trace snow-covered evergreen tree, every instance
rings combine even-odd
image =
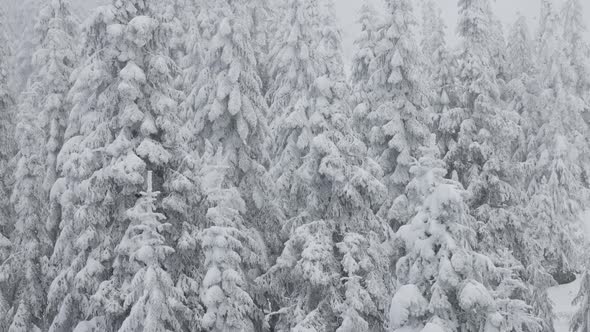
[[[526,17],[521,14],[519,14],[510,31],[507,42],[507,67],[506,71],[508,81],[503,92],[503,99],[507,101],[507,108],[512,110],[520,115],[521,134],[513,155],[515,162],[522,162],[526,161],[528,150],[527,138],[535,132],[539,125],[539,121],[537,101],[537,96],[539,92],[538,84],[536,84],[535,45],[529,31]],[[526,176],[521,176],[519,183],[521,185],[526,182]],[[526,174],[526,171],[520,173]]]
[[[583,17],[584,9],[580,0],[566,0],[560,13],[561,19],[560,24],[562,31],[562,36],[564,43],[564,52],[569,61],[571,68],[566,77],[563,77],[565,84],[571,85],[577,95],[587,103],[590,103],[590,77],[590,46],[587,39],[587,27],[585,23],[585,18]]]
[[[29,80],[27,92],[23,95],[19,108],[19,123],[16,131],[19,144],[18,162],[15,174],[15,183],[12,194],[12,201],[16,217],[14,230],[11,236],[13,256],[6,267],[10,275],[10,283],[14,293],[12,301],[13,318],[10,331],[25,331],[43,328],[43,313],[45,308],[47,281],[43,277],[46,273],[46,262],[51,244],[45,226],[49,203],[48,190],[55,181],[55,159],[62,143],[65,124],[69,110],[67,105],[63,101],[68,90],[71,67],[75,65],[76,57],[73,39],[75,32],[75,23],[70,13],[68,2],[57,0],[44,5],[39,15],[39,19],[35,27],[37,50],[33,58],[33,70]],[[55,225],[56,220],[51,220],[50,224]]]
[[[62,0],[60,1],[52,1],[44,5],[39,13],[35,33],[38,45],[33,56],[33,72],[30,78],[31,93],[35,94],[39,125],[44,135],[44,141],[41,143],[45,151],[42,159],[45,164],[44,170],[43,187],[44,196],[46,201],[54,183],[58,180],[57,157],[63,145],[65,131],[71,107],[67,100],[67,94],[71,86],[69,79],[73,69],[78,63],[77,41],[78,33],[78,23],[72,14],[69,1]],[[58,202],[49,197],[47,224],[50,231],[55,233],[60,217],[60,210]]]
[[[62,218],[59,234],[51,260],[56,270],[49,290],[47,314],[51,324],[50,331],[71,330],[79,324],[98,324],[106,319],[112,328],[120,323],[124,310],[114,304],[121,302],[121,286],[131,272],[111,275],[116,256],[115,248],[126,232],[129,221],[124,212],[135,203],[135,194],[142,189],[146,169],[154,170],[154,187],[166,197],[171,194],[167,185],[174,177],[175,149],[181,134],[176,102],[181,96],[171,85],[177,69],[169,54],[170,30],[166,20],[167,3],[136,0],[117,1],[96,10],[85,26],[84,54],[87,60],[74,72],[75,82],[70,94],[73,104],[65,136],[66,142],[58,157],[58,166],[63,176],[54,187],[54,194],[59,196],[62,204]],[[110,284],[117,286],[107,295],[103,294]]]
[[[13,228],[13,213],[11,212],[10,197],[12,177],[13,177],[11,164],[15,152],[14,129],[14,99],[11,91],[9,87],[10,49],[7,37],[5,33],[5,20],[4,11],[0,9],[0,44],[3,45],[0,49],[0,263],[0,318],[0,329],[7,330],[10,324],[8,312],[10,308],[9,298],[12,291],[9,281],[9,270],[4,268],[7,261],[11,259],[11,245],[9,238]]]
[[[13,188],[11,200],[15,215],[14,229],[10,237],[12,248],[11,259],[1,266],[9,275],[9,284],[11,291],[12,322],[8,331],[38,331],[42,326],[42,321],[46,289],[43,266],[46,262],[48,251],[50,245],[44,225],[46,202],[41,185],[44,174],[43,151],[43,131],[38,127],[37,108],[31,96],[27,96],[19,107],[19,122],[16,129],[19,152],[16,157],[18,161],[15,173],[15,183]]]
[[[273,79],[269,89],[271,127],[273,131],[273,165],[271,171],[272,177],[276,179],[277,189],[281,196],[283,209],[289,217],[298,212],[296,207],[289,198],[295,172],[301,165],[303,156],[308,152],[313,134],[309,119],[314,113],[314,98],[312,89],[314,81],[318,76],[316,49],[320,37],[319,22],[319,10],[317,1],[291,0],[286,4],[287,12],[284,17],[289,23],[280,26],[278,34],[284,43],[275,45],[270,54],[270,72]]]
[[[132,278],[126,282],[122,289],[123,309],[129,311],[118,331],[123,332],[181,330],[181,324],[176,316],[177,312],[183,310],[184,296],[175,285],[165,266],[166,257],[174,252],[173,248],[166,245],[166,237],[162,234],[172,226],[168,223],[164,223],[165,216],[156,212],[156,198],[159,193],[152,190],[151,170],[147,179],[147,191],[141,192],[141,196],[134,207],[126,211],[126,215],[130,220],[130,224],[116,250],[119,259],[116,263],[115,270],[118,266],[125,271],[132,271]]]
[[[560,18],[548,3],[543,11],[547,14],[541,19],[539,53],[540,63],[538,80],[542,89],[538,96],[539,102],[539,126],[529,138],[528,144],[529,148],[528,160],[532,166],[527,182],[528,198],[527,211],[535,221],[527,231],[537,235],[531,238],[538,239],[535,244],[537,249],[532,254],[539,254],[543,265],[551,273],[567,271],[575,268],[579,258],[577,254],[581,243],[579,238],[581,225],[579,220],[582,207],[588,199],[587,167],[586,167],[588,128],[583,119],[584,105],[582,98],[574,93],[575,89],[572,81],[568,81],[567,77],[571,70],[569,58],[565,52],[564,41],[560,34]]]
[[[442,49],[446,49],[446,35],[445,33],[446,25],[443,20],[442,15],[442,11],[434,1],[430,0],[425,0],[422,5],[422,13],[421,36],[420,44],[421,50],[424,55],[424,59],[428,66],[428,72],[431,76],[436,70],[440,54],[439,53]]]
[[[444,156],[456,143],[456,136],[462,120],[463,110],[459,107],[458,84],[456,68],[456,59],[447,48],[446,41],[445,26],[440,8],[432,1],[424,1],[423,15],[421,48],[428,66],[429,88],[432,92],[430,96],[430,102],[434,118],[432,125],[433,131],[437,136],[438,145]]]
[[[308,36],[298,34],[298,50],[305,50],[303,59],[312,64],[299,75],[307,85],[299,85],[299,100],[293,100],[282,117],[279,134],[285,140],[280,142],[277,166],[284,162],[290,168],[278,166],[277,170],[283,170],[281,176],[291,179],[284,182],[288,200],[290,220],[282,227],[288,239],[282,253],[272,268],[260,280],[270,295],[271,306],[267,318],[272,326],[278,330],[307,331],[335,330],[340,331],[383,330],[384,313],[392,287],[388,276],[391,272],[387,240],[390,236],[389,227],[373,214],[373,207],[378,207],[386,195],[386,189],[378,179],[381,169],[366,156],[366,148],[351,128],[348,118],[350,114],[346,104],[348,89],[345,82],[339,33],[334,24],[333,2],[302,0],[292,2],[290,17],[296,24],[293,31],[298,33],[303,19],[312,20],[306,24]],[[289,68],[289,62],[284,62],[282,68]]]
[[[415,23],[412,14],[412,2],[405,0],[387,0],[388,15],[386,23],[381,29],[375,50],[375,57],[371,65],[372,71],[371,78],[368,84],[373,92],[373,107],[367,111],[365,127],[369,127],[369,155],[379,162],[384,171],[384,181],[390,192],[390,201],[383,206],[383,215],[396,227],[404,223],[403,199],[391,202],[401,194],[410,180],[409,169],[412,162],[419,157],[419,151],[429,136],[428,125],[433,118],[427,108],[429,99],[426,85],[423,82],[421,57],[417,47],[413,32]]]
[[[431,148],[425,151],[424,156],[410,169],[415,178],[408,184],[407,195],[411,205],[417,206],[416,213],[409,224],[402,226],[396,235],[405,253],[397,262],[397,281],[399,285],[390,307],[389,324],[392,331],[404,331],[414,329],[418,331],[445,331],[459,329],[473,331],[509,331],[514,330],[541,331],[540,321],[531,314],[531,309],[523,300],[512,296],[524,290],[525,286],[512,278],[513,270],[495,265],[491,258],[477,251],[476,221],[469,213],[469,208],[465,202],[467,193],[458,182],[444,178],[446,174],[445,163],[438,158],[436,146],[432,143]]]
[[[372,68],[376,54],[375,48],[379,38],[381,18],[369,0],[365,0],[361,9],[357,23],[361,26],[361,30],[360,34],[354,42],[355,48],[355,52],[352,58],[352,66],[350,76],[352,87],[350,102],[354,108],[353,113],[353,127],[367,145],[369,141],[369,128],[364,120],[367,116],[367,112],[373,108],[374,96],[370,83],[375,68]]]
[[[198,78],[194,84],[185,105],[193,135],[190,146],[202,150],[205,141],[209,141],[214,145],[221,144],[224,152],[228,155],[230,168],[228,179],[239,191],[247,206],[246,222],[248,226],[255,225],[258,229],[263,230],[271,250],[277,250],[279,243],[276,232],[268,231],[276,228],[282,217],[275,204],[274,187],[267,170],[270,159],[268,148],[270,134],[267,122],[268,107],[262,93],[261,80],[258,73],[255,44],[253,33],[252,10],[256,9],[255,4],[244,0],[230,1],[225,0],[203,4],[202,14],[211,25],[211,30],[207,32],[210,38],[207,42],[207,54]]]
[[[499,67],[494,62],[496,51],[494,41],[496,30],[494,26],[495,19],[492,15],[489,0],[459,1],[460,18],[458,30],[462,40],[458,62],[458,71],[460,106],[463,111],[455,145],[446,153],[445,159],[451,172],[457,173],[459,181],[467,188],[471,195],[469,202],[473,215],[481,222],[477,228],[481,251],[499,253],[504,248],[514,249],[519,240],[511,237],[519,233],[507,232],[506,229],[518,229],[521,219],[515,209],[521,197],[519,190],[514,184],[516,176],[512,155],[521,132],[519,125],[519,114],[510,109],[505,109],[500,98]]]
[[[225,173],[228,168],[223,166],[224,162],[217,162],[216,169],[209,168],[203,182],[203,190],[208,197],[207,226],[200,234],[202,248],[204,255],[204,274],[201,295],[206,308],[202,324],[207,331],[257,331],[266,329],[263,318],[263,313],[254,300],[250,272],[259,269],[266,269],[265,245],[263,239],[256,230],[246,227],[242,216],[246,211],[246,205],[236,188],[225,184]],[[217,154],[217,160],[221,155],[220,150]]]
[[[533,75],[534,65],[534,47],[528,26],[526,17],[520,13],[517,19],[514,23],[508,36],[507,47],[507,72],[509,76],[509,79],[515,79],[524,74],[529,75]]]

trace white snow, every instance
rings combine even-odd
[[[389,313],[390,323],[394,328],[398,328],[408,323],[410,318],[414,317],[418,317],[424,314],[427,309],[428,304],[422,295],[420,290],[414,285],[405,285],[400,288],[395,295],[392,302]]]
[[[570,332],[569,328],[571,320],[577,309],[577,307],[571,304],[580,287],[580,277],[577,280],[569,284],[556,286],[549,289],[548,292],[549,296],[553,303],[555,316],[554,325],[556,332]]]

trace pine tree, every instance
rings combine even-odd
[[[508,66],[507,71],[510,79],[517,79],[522,75],[532,75],[534,70],[534,49],[528,26],[526,17],[519,13],[517,20],[514,23],[509,34],[507,44],[507,62]]]
[[[586,35],[587,29],[583,15],[584,11],[582,4],[579,0],[567,0],[564,4],[561,13],[562,38],[565,42],[565,56],[568,58],[571,69],[566,77],[563,77],[565,84],[571,85],[577,95],[587,103],[590,102],[590,95],[588,91],[590,88],[590,79],[588,78],[590,73],[590,46],[587,41]]]
[[[461,329],[480,331],[502,331],[516,329],[531,331],[541,331],[540,321],[531,314],[531,309],[523,300],[512,297],[525,289],[525,285],[512,278],[513,270],[496,265],[491,258],[477,251],[476,221],[470,214],[466,203],[467,193],[458,182],[444,178],[446,174],[445,163],[438,158],[435,146],[431,142],[431,147],[424,152],[424,156],[412,168],[413,180],[408,184],[407,193],[410,205],[418,207],[410,223],[401,227],[396,235],[405,253],[397,262],[396,278],[399,286],[391,304],[389,322],[392,331],[404,331],[410,328],[438,331]]]
[[[409,170],[411,164],[418,156],[420,149],[429,135],[428,124],[433,120],[428,111],[428,100],[427,87],[422,84],[421,59],[412,33],[415,23],[412,17],[412,6],[409,0],[392,0],[387,2],[389,16],[386,24],[382,27],[377,44],[375,57],[371,66],[373,71],[369,85],[373,93],[374,107],[368,111],[365,126],[369,128],[369,154],[382,166],[384,173],[384,182],[389,188],[391,200],[383,206],[382,215],[388,219],[395,229],[404,223],[403,208],[403,198],[396,199],[402,194],[406,184],[410,181]]]
[[[433,91],[430,95],[430,103],[433,113],[434,120],[432,124],[433,131],[437,136],[438,145],[444,155],[456,145],[456,133],[460,126],[464,112],[460,107],[456,67],[456,60],[447,48],[446,42],[445,25],[442,16],[442,12],[433,1],[424,2],[423,14],[421,47],[428,65],[428,76],[431,83],[429,89]]]
[[[516,143],[521,133],[519,114],[503,107],[500,97],[500,85],[497,78],[500,74],[495,58],[495,19],[492,15],[489,0],[459,1],[460,18],[458,30],[462,40],[461,52],[459,56],[458,77],[461,88],[459,92],[460,105],[463,109],[462,119],[457,136],[456,144],[447,152],[445,159],[452,173],[456,173],[460,181],[472,195],[469,202],[472,215],[482,222],[477,229],[481,250],[488,253],[499,253],[504,248],[515,249],[519,242],[518,233],[506,229],[519,229],[522,220],[516,208],[521,198],[521,193],[514,184],[516,176],[515,165],[512,158]]]
[[[174,253],[174,249],[166,245],[166,239],[163,233],[172,226],[168,223],[164,223],[165,216],[155,212],[155,204],[158,193],[152,190],[151,170],[147,178],[147,191],[141,192],[141,196],[134,207],[125,212],[131,222],[116,250],[120,260],[116,263],[124,270],[132,270],[134,274],[131,280],[127,281],[121,294],[124,301],[123,308],[129,311],[118,331],[124,332],[131,331],[163,331],[167,329],[177,331],[181,330],[181,324],[176,317],[176,312],[183,309],[184,298],[181,292],[176,288],[164,262],[168,256]]]
[[[283,209],[288,217],[292,217],[297,211],[297,206],[292,203],[289,198],[295,172],[301,165],[303,156],[308,152],[313,134],[309,119],[313,115],[314,107],[314,98],[312,87],[314,81],[318,76],[315,53],[319,37],[319,10],[317,2],[297,0],[291,0],[286,4],[287,12],[284,17],[289,23],[280,26],[278,34],[285,43],[275,45],[270,55],[271,64],[270,71],[273,81],[269,88],[268,98],[270,102],[270,109],[271,127],[273,131],[273,165],[270,172],[277,184],[277,190],[281,195]]]
[[[379,32],[381,18],[377,13],[370,1],[365,0],[362,7],[357,23],[361,26],[361,33],[354,42],[355,48],[355,52],[352,58],[352,67],[350,76],[352,83],[352,93],[350,99],[351,104],[354,106],[353,115],[353,127],[367,145],[369,142],[369,132],[370,128],[365,126],[367,121],[363,121],[367,116],[367,112],[373,108],[374,94],[370,84],[374,70],[376,69],[370,66],[375,64],[376,48],[379,37]]]
[[[288,239],[282,253],[268,273],[259,279],[269,294],[272,311],[266,316],[274,329],[299,331],[320,330],[354,331],[383,329],[384,313],[392,287],[387,276],[390,272],[387,239],[391,236],[389,227],[373,214],[373,208],[379,206],[386,194],[386,189],[378,179],[380,168],[366,156],[366,148],[349,125],[350,114],[345,102],[348,90],[345,82],[339,32],[335,27],[332,1],[318,2],[304,0],[291,3],[289,16],[292,20],[305,18],[313,20],[304,26],[302,21],[294,21],[294,31],[299,33],[298,26],[311,27],[306,38],[299,37],[299,49],[312,64],[300,77],[306,78],[307,85],[299,86],[304,103],[297,102],[286,110],[279,135],[287,140],[287,149],[279,144],[278,165],[287,161],[290,168],[278,166],[278,170],[284,170],[282,175],[291,179],[286,190],[291,219],[282,227]]]
[[[246,205],[236,188],[225,184],[225,169],[223,160],[214,163],[216,168],[208,168],[203,190],[208,197],[207,226],[200,234],[202,250],[204,254],[205,268],[201,294],[202,300],[206,307],[206,311],[203,317],[203,327],[209,331],[256,331],[266,329],[263,322],[263,313],[252,297],[252,283],[248,272],[257,269],[266,269],[265,246],[260,234],[254,229],[246,227],[242,216],[245,212]],[[211,157],[218,160],[222,157],[221,150],[216,155]]]
[[[580,231],[579,214],[588,197],[587,171],[584,166],[587,147],[587,135],[588,129],[582,117],[583,103],[580,97],[572,93],[575,89],[572,84],[567,84],[567,77],[571,67],[563,45],[563,39],[559,34],[560,19],[558,14],[554,12],[550,5],[546,4],[544,11],[546,15],[542,19],[541,34],[539,48],[540,67],[537,79],[543,90],[538,96],[540,109],[539,126],[530,137],[528,142],[529,150],[528,160],[532,167],[529,173],[527,187],[528,201],[527,210],[534,222],[528,231],[538,235],[532,238],[540,239],[535,244],[537,253],[542,257],[536,257],[550,273],[560,273],[576,268],[578,258],[576,253],[581,243],[578,235]]]
[[[57,1],[44,5],[40,11],[35,29],[38,45],[32,61],[34,68],[30,81],[38,100],[40,128],[45,135],[43,144],[45,151],[43,158],[45,165],[43,184],[42,188],[46,199],[58,177],[57,158],[63,144],[65,132],[71,106],[67,100],[67,95],[71,85],[69,79],[73,69],[78,63],[77,41],[78,33],[78,23],[71,13],[71,4],[67,1]],[[47,224],[50,231],[55,232],[60,219],[60,211],[59,202],[52,200],[53,195],[50,199],[49,214]]]
[[[45,209],[45,200],[41,186],[44,173],[43,156],[43,132],[37,125],[36,111],[37,107],[31,97],[26,97],[19,107],[19,117],[18,124],[16,129],[19,151],[16,157],[18,161],[15,173],[15,184],[13,188],[11,200],[15,213],[15,220],[14,229],[10,237],[12,248],[11,258],[3,268],[9,272],[9,284],[12,294],[12,312],[14,316],[8,331],[20,331],[39,330],[42,326],[42,317],[46,293],[43,267],[50,245],[44,226]]]
[[[433,75],[436,71],[437,61],[442,49],[446,49],[445,34],[446,26],[442,18],[442,10],[437,6],[435,2],[431,0],[423,1],[422,15],[421,36],[420,45],[422,52],[429,67],[428,74]]]
[[[255,43],[251,34],[253,28],[251,18],[253,8],[258,8],[247,1],[240,0],[233,2],[225,1],[203,4],[202,13],[207,22],[212,22],[211,30],[206,32],[210,38],[207,42],[207,51],[204,64],[198,78],[193,84],[186,105],[191,131],[194,135],[190,145],[198,151],[202,150],[205,141],[211,142],[214,146],[221,145],[228,158],[231,170],[228,174],[229,181],[238,189],[248,208],[245,217],[247,226],[255,225],[260,230],[265,230],[266,240],[271,250],[276,250],[280,243],[276,233],[268,230],[276,228],[282,217],[276,206],[273,194],[274,186],[268,175],[270,157],[267,149],[270,134],[267,122],[268,107],[262,93],[261,79],[258,74]]]
[[[539,86],[536,81],[537,69],[534,61],[536,56],[534,41],[530,34],[526,18],[523,14],[519,14],[510,31],[507,43],[507,74],[508,82],[503,92],[503,99],[507,101],[507,108],[520,115],[521,134],[519,138],[513,154],[514,161],[521,164],[520,170],[516,172],[520,174],[518,184],[522,187],[526,187],[526,161],[529,147],[526,140],[540,127],[540,122],[537,103],[538,103]]]
[[[14,137],[14,99],[8,84],[9,82],[10,49],[7,37],[5,34],[5,17],[2,9],[0,12],[0,44],[4,46],[0,48],[0,318],[0,329],[7,330],[10,324],[9,319],[10,316],[8,312],[10,308],[9,298],[12,291],[9,281],[9,270],[5,268],[11,259],[11,245],[9,238],[13,228],[13,222],[10,201],[12,170],[12,160],[15,152]]]
[[[75,23],[71,16],[68,2],[56,1],[45,5],[38,14],[39,19],[35,29],[38,49],[33,57],[33,69],[26,92],[19,106],[19,123],[16,131],[19,144],[18,162],[15,174],[15,183],[11,198],[16,216],[15,228],[11,236],[13,248],[13,258],[7,267],[11,277],[11,286],[14,292],[13,305],[14,317],[9,331],[32,330],[42,328],[47,286],[44,277],[46,270],[46,262],[51,244],[45,226],[48,208],[47,202],[49,190],[55,180],[55,159],[62,143],[65,122],[69,111],[68,107],[63,101],[69,87],[69,75],[76,60],[73,45],[73,39],[75,32]],[[49,220],[50,224],[55,225],[56,220]]]
[[[50,331],[66,330],[87,324],[100,324],[106,320],[111,328],[121,323],[121,302],[122,285],[130,273],[114,274],[117,255],[115,248],[122,238],[130,221],[123,213],[134,204],[135,194],[143,187],[145,170],[153,170],[155,190],[163,189],[164,201],[171,193],[168,184],[174,178],[175,150],[181,135],[177,104],[181,94],[172,87],[176,66],[170,57],[170,31],[165,15],[167,6],[164,2],[118,1],[96,10],[85,28],[84,53],[87,59],[73,74],[76,80],[70,93],[73,105],[65,136],[66,141],[58,158],[58,166],[63,176],[56,190],[62,204],[62,220],[59,234],[51,260],[55,270],[49,291],[47,314],[51,323]],[[107,289],[114,284],[116,289]]]

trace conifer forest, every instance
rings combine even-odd
[[[452,9],[436,0],[358,0],[353,51],[346,52],[335,0],[0,0],[0,332],[590,332],[590,36],[584,11],[588,0],[538,0],[540,13],[519,16],[509,24],[494,11],[494,0],[453,0]],[[459,17],[457,21],[444,20],[449,10]]]

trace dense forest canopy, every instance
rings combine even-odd
[[[457,0],[456,45],[447,44],[447,25],[435,0],[385,0],[384,11],[363,0],[353,54],[345,55],[333,0],[110,0],[72,3],[67,0],[0,0],[0,163],[0,331],[198,331],[553,332],[555,315],[548,289],[578,278],[580,286],[571,328],[575,332],[590,331],[590,282],[585,226],[590,198],[590,51],[581,0],[567,0],[560,4],[542,0],[537,23],[521,16],[505,27],[492,11],[491,0]]]

